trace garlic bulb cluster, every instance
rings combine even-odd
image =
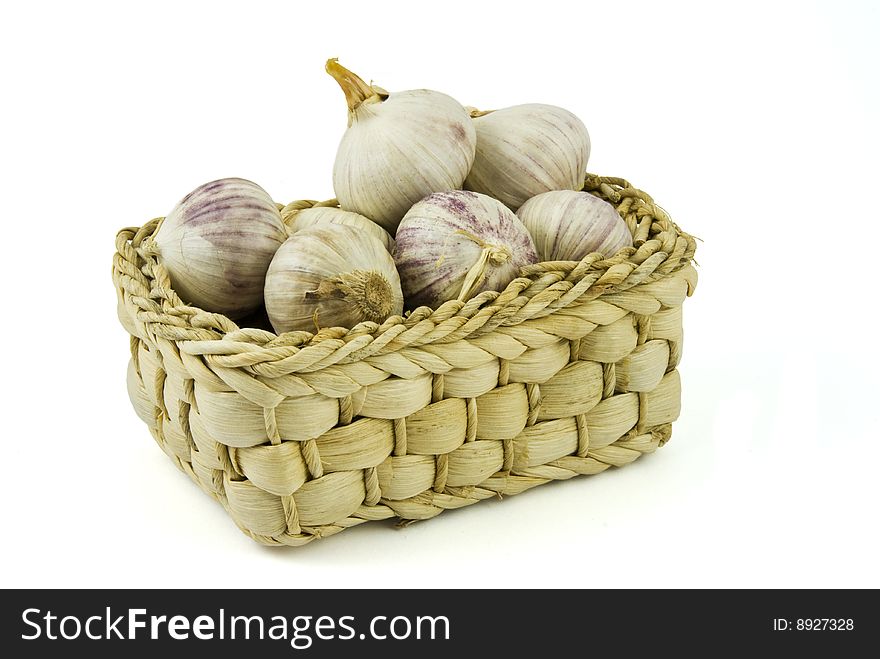
[[[544,192],[555,190],[578,190],[582,189],[591,146],[589,135],[582,121],[571,112],[555,106],[540,104],[526,104],[488,112],[473,112],[477,138],[476,154],[472,168],[464,183],[464,188],[494,197],[515,211],[528,199]]]
[[[383,243],[388,251],[392,252],[394,248],[394,240],[383,228],[362,215],[335,207],[323,206],[318,206],[296,211],[282,216],[289,231],[292,234],[307,228],[329,224],[350,226],[371,236]]]
[[[334,60],[328,60],[326,68],[343,89],[349,109],[348,128],[340,143],[333,170],[333,186],[341,208],[363,214],[394,234],[401,219],[414,203],[434,192],[460,188],[474,161],[476,138],[474,125],[465,109],[454,99],[442,93],[423,89],[391,93],[370,85]]]
[[[533,241],[527,230],[513,212],[496,200],[478,193],[456,190],[431,194],[413,206],[402,220],[397,231],[395,259],[408,305],[413,308],[423,305],[434,307],[450,299],[466,300],[483,290],[501,290],[517,276],[522,266],[536,262],[538,257]]]
[[[582,190],[591,140],[583,123],[567,109],[541,104],[519,105],[489,112],[470,111],[444,93],[422,89],[390,93],[363,80],[331,58],[325,68],[343,90],[348,107],[348,127],[339,144],[333,169],[333,185],[339,205],[297,202],[281,210],[257,184],[233,177],[202,185],[184,198],[161,223],[155,240],[174,287],[184,302],[227,315],[250,327],[272,327],[278,332],[352,326],[364,321],[380,322],[418,306],[436,307],[449,300],[467,300],[485,290],[502,291],[527,265],[539,261],[578,260],[595,251],[610,256],[632,243],[632,235],[614,207]]]
[[[245,316],[260,306],[266,272],[275,253],[287,237],[278,209],[265,190],[253,182],[238,178],[225,178],[201,185],[183,198],[164,219],[155,237],[161,261],[169,273],[175,290],[184,302],[212,312],[222,313],[234,319]]]
[[[272,325],[278,333],[296,330],[315,331],[322,327],[351,327],[365,320],[379,322],[403,312],[403,298],[399,278],[393,259],[382,242],[350,226],[329,224],[297,231],[282,245],[273,258],[266,277],[264,294],[266,309]]]
[[[524,203],[516,213],[533,237],[541,261],[577,261],[591,253],[598,252],[607,257],[613,256],[621,249],[632,245],[632,236],[624,221],[612,205],[588,193],[567,190],[548,192],[535,196]]]

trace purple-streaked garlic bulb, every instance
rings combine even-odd
[[[390,93],[369,84],[331,58],[325,69],[339,84],[345,95],[349,111],[348,128],[339,145],[333,171],[333,186],[341,208],[359,213],[371,219],[393,234],[400,220],[412,205],[430,193],[461,187],[473,163],[476,143],[475,129],[467,111],[454,99],[442,93],[423,89]]]
[[[393,252],[394,241],[390,234],[377,224],[360,214],[334,207],[325,207],[318,206],[310,208],[294,211],[288,214],[281,213],[289,232],[292,234],[307,228],[329,224],[333,224],[350,226],[374,237],[384,244],[388,252]]]
[[[529,199],[518,210],[517,215],[533,237],[541,261],[578,261],[590,253],[598,252],[609,258],[623,248],[632,246],[632,236],[625,223],[612,205],[588,193],[565,190],[547,192]]]
[[[473,165],[464,183],[465,189],[476,191],[496,198],[515,211],[528,199],[544,192],[555,190],[582,190],[591,147],[590,137],[583,122],[569,111],[552,105],[526,104],[488,112],[471,111],[477,137],[476,153]]]
[[[531,236],[515,214],[497,200],[475,192],[454,190],[432,194],[413,206],[402,220],[396,234],[395,259],[408,307],[426,306],[435,307],[448,300],[466,300],[485,290],[503,290],[509,282],[518,276],[521,267],[538,261],[538,256]]]
[[[224,178],[201,185],[183,198],[164,219],[155,237],[161,261],[169,273],[174,289],[185,303],[235,319],[245,316],[261,306],[266,272],[275,253],[287,237],[279,210],[266,191],[257,184],[241,178]]]
[[[390,316],[402,314],[403,308],[403,295],[393,259],[381,241],[353,227],[333,223],[304,229],[293,234],[278,250],[269,267],[264,292],[266,310],[276,333],[300,330],[315,332],[322,327],[352,327],[363,321],[382,322]]]

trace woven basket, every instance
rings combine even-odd
[[[434,310],[423,307],[385,322],[278,335],[264,329],[240,327],[226,317],[185,305],[172,288],[152,240],[162,218],[118,232],[113,271],[121,322],[131,336],[128,388],[134,408],[164,452],[206,492],[222,504],[245,534],[266,545],[301,545],[366,521],[387,519],[420,520],[491,497],[515,494],[548,482],[624,465],[666,443],[680,408],[681,304],[698,279],[691,262],[696,246],[647,195],[621,179],[587,175],[585,190],[615,205],[634,236],[634,245],[608,260],[591,255],[578,262],[553,262],[530,265],[503,292],[485,291],[467,302],[451,301]],[[307,201],[287,205],[286,211],[316,205]]]

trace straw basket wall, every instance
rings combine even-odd
[[[495,496],[516,494],[548,482],[622,466],[666,443],[680,408],[680,380],[676,368],[682,353],[682,301],[693,292],[697,277],[692,262],[696,244],[648,196],[621,179],[587,175],[584,189],[616,206],[634,236],[634,246],[605,261],[593,254],[578,262],[539,263],[528,267],[502,292],[485,292],[466,302],[450,301],[435,310],[420,308],[382,323],[278,335],[260,327],[241,327],[224,316],[188,306],[175,293],[152,240],[162,218],[118,232],[113,267],[120,321],[131,336],[128,389],[134,408],[164,452],[203,490],[222,504],[242,531],[263,544],[298,546],[367,521],[394,518],[421,520]],[[316,204],[305,200],[285,207],[288,211]]]

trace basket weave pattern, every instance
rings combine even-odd
[[[648,196],[621,179],[588,175],[584,189],[616,206],[634,236],[634,246],[605,261],[593,254],[580,261],[529,265],[503,292],[485,291],[467,302],[449,301],[435,310],[423,308],[385,322],[278,335],[261,329],[241,328],[225,316],[185,305],[173,290],[152,239],[162,218],[118,232],[113,267],[120,321],[131,336],[128,390],[135,409],[165,453],[206,492],[223,505],[243,532],[267,545],[301,545],[366,521],[393,518],[420,520],[494,496],[516,494],[543,483],[622,466],[666,443],[680,408],[681,304],[696,286],[695,243]],[[314,201],[290,203],[285,209],[312,207]]]

